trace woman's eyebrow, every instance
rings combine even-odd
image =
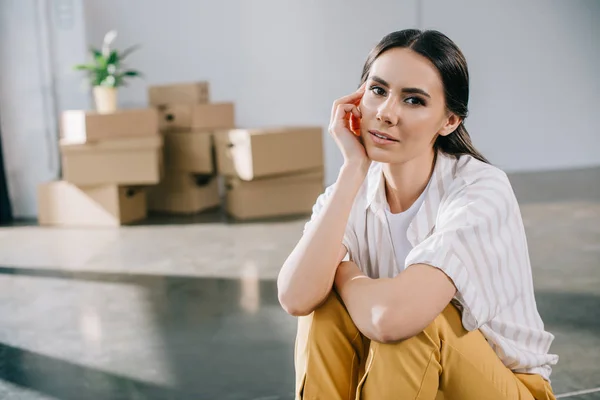
[[[416,94],[420,94],[425,96],[429,98],[431,98],[431,97],[425,90],[418,88],[402,88],[401,92],[406,93]],[[390,86],[385,80],[377,76],[371,76],[370,79],[380,84],[389,88]]]
[[[420,94],[429,98],[431,98],[431,96],[425,91],[421,89],[417,88],[403,88],[402,91],[404,93]]]
[[[384,86],[389,87],[391,86],[383,79],[377,76],[371,76],[370,79]]]

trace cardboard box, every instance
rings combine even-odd
[[[168,132],[164,134],[164,153],[165,169],[169,171],[175,171],[199,174],[212,174],[215,169],[215,164],[213,152],[213,138],[212,132],[206,131],[190,131],[188,132]]]
[[[216,129],[229,129],[235,127],[234,107],[233,103],[211,103],[209,104],[198,104],[194,105],[178,104],[170,104],[159,107],[160,117],[160,130],[165,131],[211,130]]]
[[[61,139],[60,147],[62,156],[63,180],[82,186],[90,186],[104,184],[135,185],[145,185],[159,183],[162,173],[162,160],[163,156],[162,147],[163,140],[161,136],[157,135],[144,138],[124,139],[78,144],[73,144]]]
[[[88,187],[80,187],[65,181],[55,181],[42,184],[38,186],[38,218],[40,225],[77,226],[116,226],[145,219],[147,214],[146,201],[146,194],[143,188],[129,187],[114,185],[103,185]]]
[[[200,82],[182,83],[159,85],[153,85],[149,87],[148,92],[150,105],[157,106],[172,104],[201,104],[209,102],[209,83],[205,81]]]
[[[84,143],[93,141],[134,137],[138,137],[155,136],[159,134],[159,116],[158,111],[154,108],[146,109],[125,109],[107,114],[101,114],[94,111],[76,110],[70,110],[66,111],[61,114],[61,137],[72,143]]]
[[[248,181],[258,178],[299,172],[317,168],[323,168],[324,162],[322,138],[322,127],[284,127],[282,128],[252,129],[237,129],[226,131],[215,131],[215,139],[217,163],[217,168],[220,173],[227,176],[235,176]]]
[[[217,176],[195,176],[191,174],[183,173],[174,173],[170,172],[165,175],[165,177],[161,183],[148,189],[148,207],[152,211],[164,212],[178,214],[191,214],[196,213],[219,206],[221,202],[219,192]]]
[[[323,180],[324,176],[323,169],[311,172],[274,178],[267,178],[256,180],[250,182],[231,177],[226,179],[226,209],[229,214],[236,218],[241,220],[282,216],[291,215],[310,214],[317,198],[324,190]]]

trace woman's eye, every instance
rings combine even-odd
[[[386,93],[384,89],[378,86],[371,86],[370,89],[375,95],[380,96],[384,96]]]
[[[425,105],[425,104],[420,98],[416,97],[410,97],[405,100],[407,102],[408,102],[413,105]]]

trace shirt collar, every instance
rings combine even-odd
[[[441,151],[438,151],[434,168],[427,190],[426,196],[416,215],[412,221],[408,231],[408,239],[414,246],[428,236],[435,225],[440,204],[452,180],[451,176],[453,172],[456,161],[456,157],[445,153]],[[387,202],[385,191],[385,182],[382,165],[381,163],[375,163],[369,171],[367,178],[367,195],[366,208],[372,210],[375,214],[380,210],[384,210]]]

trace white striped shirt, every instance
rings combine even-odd
[[[406,258],[404,265],[398,265],[393,248],[393,242],[385,213],[386,206],[385,183],[381,163],[373,162],[352,207],[343,241],[348,251],[346,258],[355,262],[368,277],[380,278],[380,271],[388,271],[387,277],[393,277],[412,264],[427,264],[440,269],[453,280],[457,290],[453,303],[462,311],[462,322],[466,330],[479,329],[505,365],[516,373],[537,373],[549,381],[552,366],[557,363],[559,356],[547,353],[555,336],[545,330],[535,302],[530,261],[525,233],[519,206],[507,176],[502,170],[480,161],[469,155],[458,158],[439,152],[424,201],[408,228],[407,237],[413,247]],[[319,213],[336,184],[332,184],[317,198],[309,225]]]

